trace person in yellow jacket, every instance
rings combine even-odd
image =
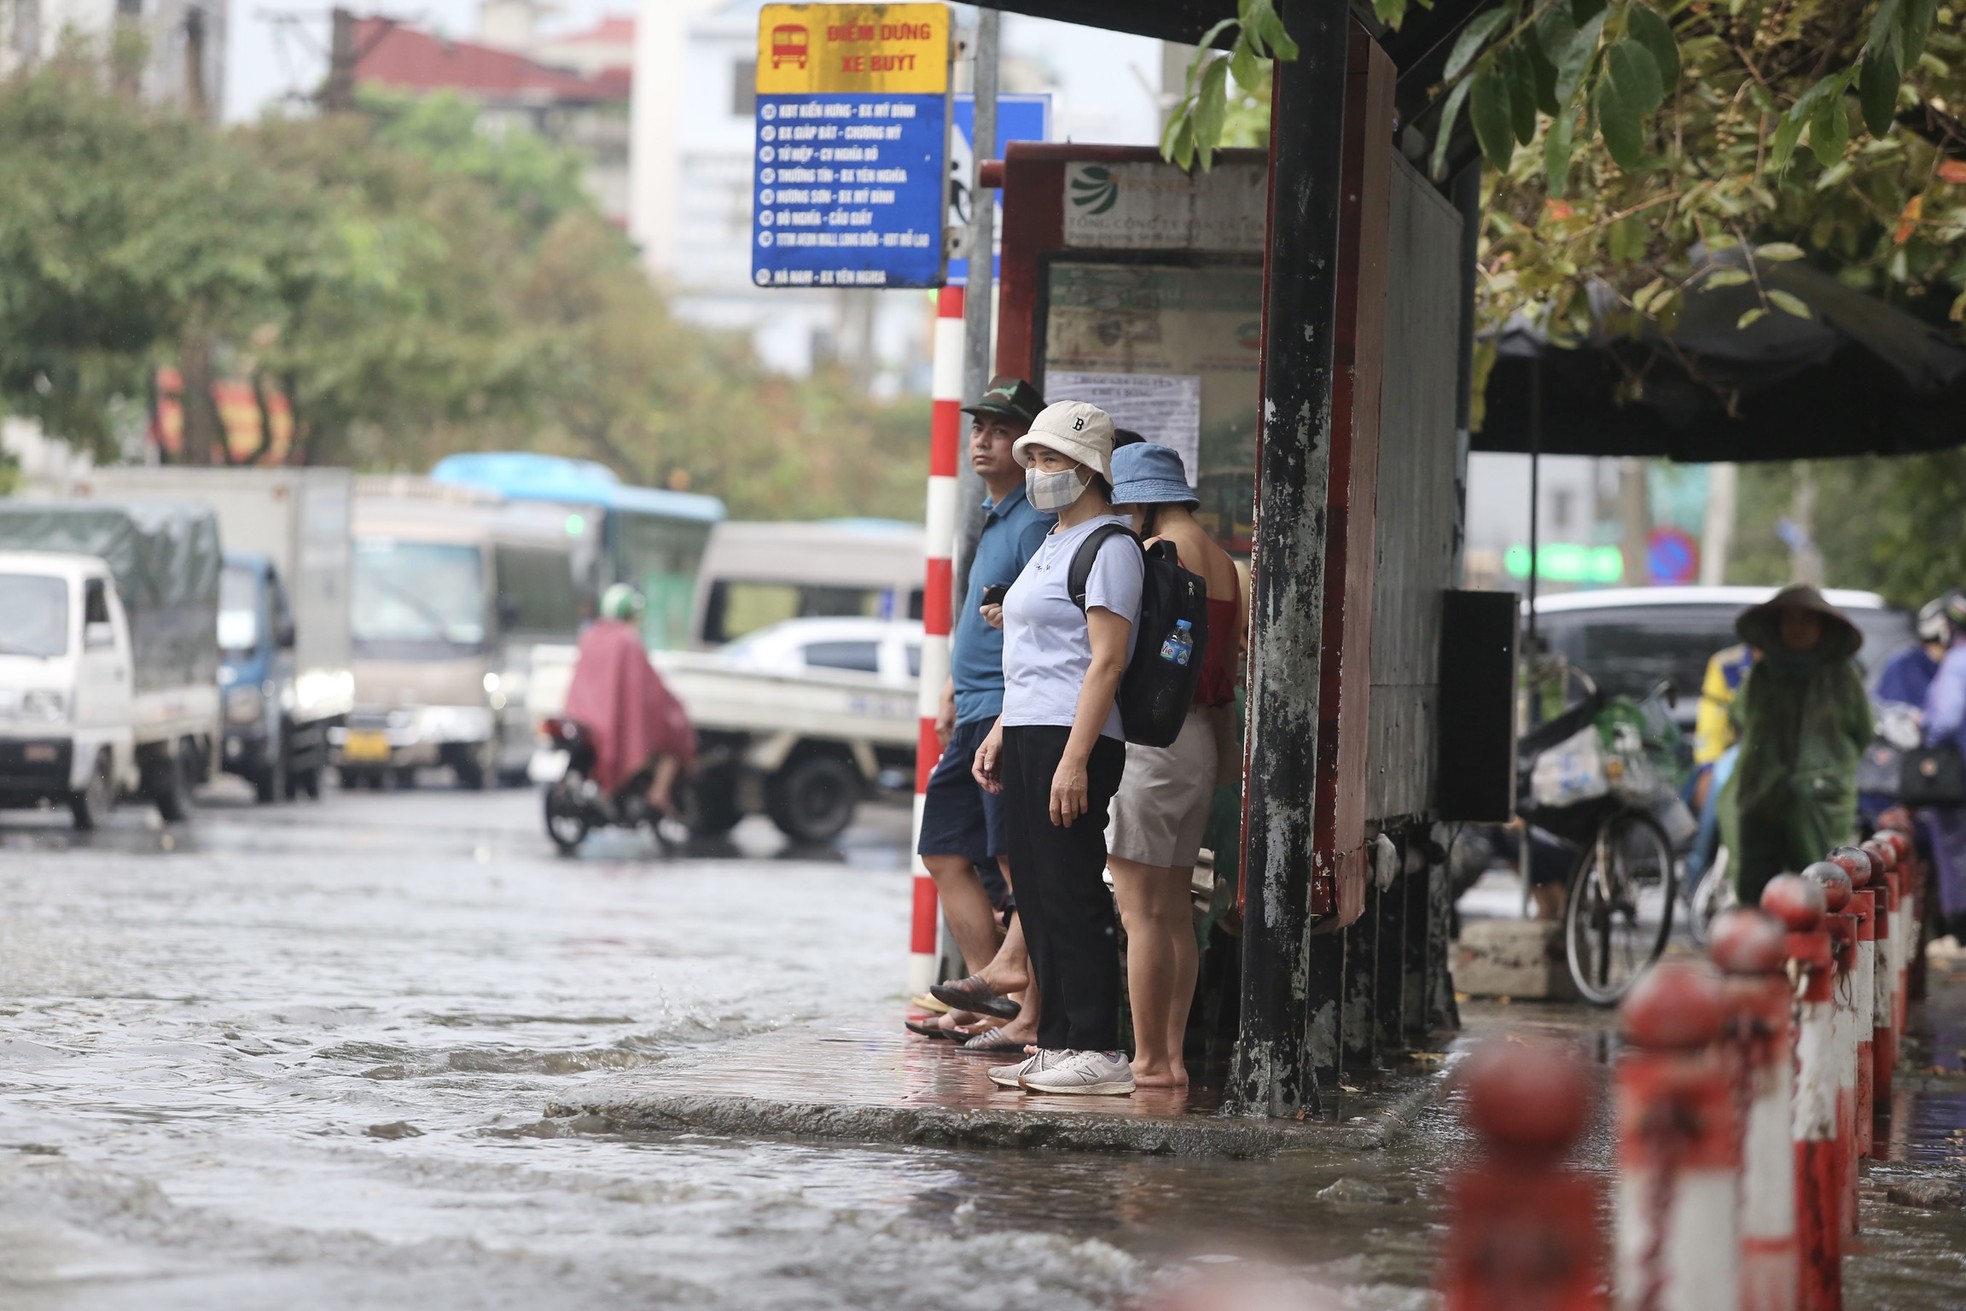
[[[1719,796],[1734,766],[1739,733],[1734,714],[1737,697],[1759,654],[1747,643],[1738,643],[1714,654],[1707,663],[1695,725],[1694,750],[1695,769],[1683,797],[1699,820],[1698,831],[1688,861],[1688,879],[1696,883],[1714,859],[1719,837]]]
[[[1747,643],[1738,643],[1713,654],[1706,667],[1695,726],[1694,763],[1703,769],[1716,763],[1737,740],[1738,731],[1732,717],[1733,706],[1742,685],[1756,658],[1756,653]]]

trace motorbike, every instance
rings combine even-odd
[[[630,776],[609,794],[592,776],[596,760],[596,748],[591,732],[573,719],[553,718],[543,724],[547,742],[543,752],[565,758],[556,767],[536,761],[534,773],[545,775],[544,814],[547,834],[562,855],[573,856],[593,829],[619,827],[632,830],[648,825],[662,849],[670,851],[688,843],[689,827],[678,818],[661,814],[649,805],[646,794],[652,775],[647,767]],[[686,780],[678,780],[677,801],[682,803]]]

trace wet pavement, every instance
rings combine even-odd
[[[42,1308],[505,1307],[881,1308],[1114,1307],[1132,1305],[1172,1275],[1263,1261],[1332,1290],[1336,1306],[1426,1308],[1442,1178],[1469,1153],[1449,1102],[1422,1112],[1414,1133],[1381,1152],[1324,1146],[1263,1160],[863,1145],[687,1131],[623,1131],[545,1110],[673,1077],[784,1033],[843,1031],[892,1003],[906,960],[905,810],[870,809],[837,852],[786,852],[772,830],[748,820],[733,847],[664,859],[629,837],[605,834],[581,861],[555,860],[538,825],[536,793],[461,794],[435,788],[264,810],[213,801],[185,828],[160,832],[131,811],[87,843],[30,816],[0,816],[0,1308]],[[1926,1065],[1866,1200],[1866,1253],[1852,1262],[1852,1306],[1934,1308],[1957,1305],[1966,1241],[1961,1214],[1887,1206],[1882,1188],[1900,1174],[1959,1176],[1966,1135],[1966,981],[1950,980],[1918,1058]],[[1521,1007],[1470,1008],[1475,1029],[1541,1027],[1603,1057],[1609,1031],[1578,1011]],[[848,1040],[816,1076],[851,1084],[863,1061]],[[1600,1122],[1589,1156],[1603,1170],[1609,1133]]]

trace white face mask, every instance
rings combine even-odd
[[[1077,470],[1069,469],[1050,473],[1042,472],[1034,465],[1026,469],[1027,497],[1032,506],[1040,511],[1057,512],[1073,504],[1089,484],[1089,480],[1081,478]]]

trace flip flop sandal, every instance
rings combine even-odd
[[[971,976],[955,982],[936,985],[929,990],[935,999],[953,1007],[1006,1020],[1016,1019],[1021,1012],[1021,1006],[1013,1000],[996,992],[978,976]]]
[[[947,1005],[924,993],[909,999],[909,1005],[914,1008],[936,1014],[945,1014],[949,1009]]]
[[[933,1040],[954,1040],[959,1036],[938,1022],[912,1019],[906,1019],[903,1027],[911,1032]]]
[[[1004,1039],[1002,1028],[993,1028],[958,1045],[957,1051],[973,1054],[998,1055],[1011,1052],[1022,1053],[1027,1044],[1023,1039]]]

